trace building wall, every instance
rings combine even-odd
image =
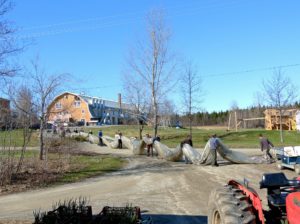
[[[48,111],[50,115],[49,117],[49,121],[52,121],[61,120],[65,122],[69,122],[70,120],[79,121],[90,122],[91,118],[91,115],[89,111],[88,104],[87,102],[86,102],[80,97],[74,94],[69,93],[65,93],[55,98],[53,102],[49,105]]]

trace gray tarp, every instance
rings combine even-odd
[[[110,148],[114,149],[118,148],[118,140],[114,138],[112,138],[108,136],[103,136],[102,139],[104,144]]]
[[[182,150],[179,145],[174,149],[172,149],[168,148],[168,147],[160,142],[156,141],[153,144],[153,148],[155,149],[158,154],[159,157],[165,159],[169,161],[177,161],[181,160],[183,153],[182,155]]]
[[[193,148],[189,144],[184,144],[182,148],[178,146],[174,149],[168,147],[160,142],[156,141],[153,144],[153,148],[159,156],[157,157],[170,161],[178,161],[182,159],[182,155],[186,156],[193,164],[200,165],[210,165],[212,162],[212,155],[211,151],[209,147],[209,143],[208,141],[202,153]],[[217,151],[222,158],[233,163],[242,164],[257,164],[267,162],[261,157],[250,157],[243,153],[231,150],[219,139],[217,139],[217,145],[218,143]],[[123,147],[132,150],[133,154],[137,155],[141,155],[145,154],[145,150],[146,142],[148,139],[139,140],[135,139],[130,139],[125,136],[122,136]],[[116,149],[118,146],[118,140],[114,138],[107,136],[102,137],[104,144],[111,148]],[[89,134],[89,141],[92,143],[98,143],[98,137]],[[78,135],[88,136],[88,134],[82,132]]]
[[[218,143],[217,151],[222,158],[233,163],[242,164],[253,164],[264,163],[265,161],[260,157],[250,157],[243,153],[231,150],[226,146],[224,145],[220,139],[217,139],[217,145]],[[188,144],[184,144],[182,149],[183,151],[184,156],[185,156],[196,165],[208,165],[212,164],[212,154],[210,148],[209,143],[208,141],[202,153],[201,153],[194,149],[189,145]]]

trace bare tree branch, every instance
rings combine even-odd
[[[297,93],[296,88],[288,77],[286,77],[281,69],[276,69],[278,70],[274,70],[273,76],[268,80],[263,80],[263,87],[264,97],[268,104],[273,107],[279,110],[280,120],[280,139],[282,143],[284,141],[283,137],[282,124],[282,117],[283,113],[287,106],[296,101]]]
[[[130,56],[127,62],[129,68],[129,72],[134,75],[134,80],[140,80],[138,86],[134,86],[131,88],[147,89],[146,93],[149,94],[146,98],[151,98],[151,106],[147,107],[152,110],[153,117],[154,135],[155,137],[157,135],[158,121],[159,101],[163,98],[162,96],[167,94],[170,88],[173,87],[176,80],[174,77],[174,73],[176,65],[174,58],[170,57],[169,48],[170,32],[165,23],[163,11],[153,10],[147,16],[147,36],[146,40],[137,43],[136,47],[130,52]],[[128,80],[129,83],[132,80]]]

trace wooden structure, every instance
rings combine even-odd
[[[268,130],[279,130],[280,128],[280,111],[277,109],[267,109],[264,111],[265,117],[265,129]],[[286,109],[282,110],[282,129],[285,130],[296,130],[296,114],[298,110],[299,109]]]

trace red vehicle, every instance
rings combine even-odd
[[[261,224],[275,224],[279,223],[300,224],[300,178],[289,181],[283,173],[271,173],[269,174],[264,174],[260,183],[260,188],[267,189],[268,210],[263,210],[261,199],[255,190],[248,186],[248,182],[242,183],[231,179],[226,186],[213,190],[211,193],[208,204],[209,207],[208,224],[255,224],[253,223]]]

